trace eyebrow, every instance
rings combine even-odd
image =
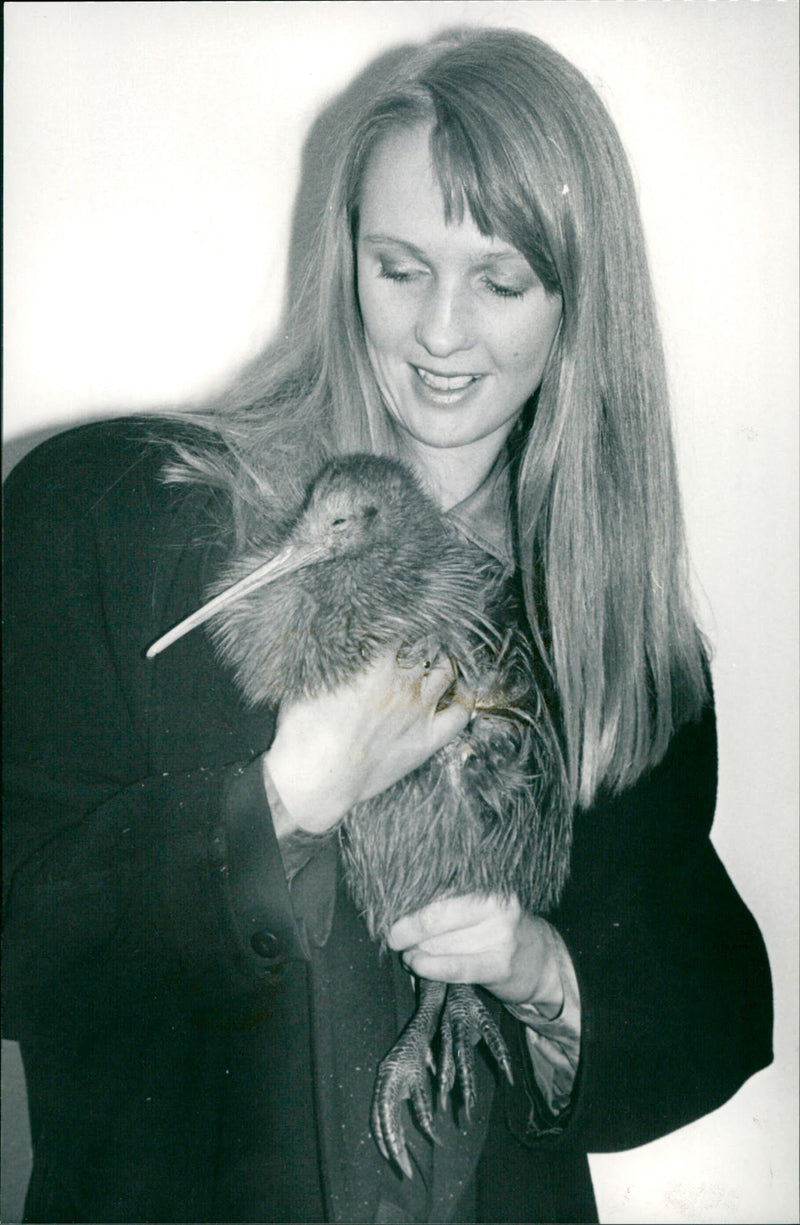
[[[499,263],[508,262],[521,263],[530,268],[528,262],[523,254],[514,248],[510,247],[497,251],[476,251],[470,262],[471,266],[479,270],[488,267],[495,266]],[[410,241],[391,235],[377,233],[362,236],[361,241],[371,245],[379,245],[384,244],[400,247],[411,256],[425,263],[429,258],[423,250]]]

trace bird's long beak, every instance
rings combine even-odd
[[[305,546],[289,545],[278,554],[214,597],[167,632],[147,649],[146,658],[153,658],[195,628],[211,618],[224,607],[264,585],[329,556],[329,552],[321,547],[310,545]]]

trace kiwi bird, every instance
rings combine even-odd
[[[382,793],[350,810],[339,827],[347,884],[373,938],[383,943],[392,923],[442,897],[476,892],[517,898],[528,913],[544,914],[556,903],[567,874],[571,831],[559,754],[550,719],[536,683],[529,649],[510,609],[506,580],[499,565],[457,533],[403,464],[387,458],[357,454],[329,462],[315,478],[280,549],[266,557],[258,547],[232,560],[210,592],[210,601],[151,646],[150,657],[205,621],[222,661],[232,668],[247,702],[257,705],[320,695],[352,680],[384,651],[396,649],[398,661],[424,666],[443,654],[453,662],[455,681],[439,705],[468,692],[474,714],[466,729],[419,768]],[[431,1071],[435,1071],[441,1109],[457,1082],[467,1115],[475,1102],[474,1046],[483,1038],[500,1069],[511,1079],[510,1057],[493,1017],[472,987],[419,980],[419,1004],[406,1029],[377,1069],[370,1125],[382,1154],[412,1176],[401,1121],[401,1104],[410,1099],[420,1128],[435,1140]]]

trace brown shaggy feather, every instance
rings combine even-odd
[[[287,537],[295,547],[322,549],[325,557],[232,603],[213,618],[211,632],[220,655],[234,669],[239,686],[253,705],[318,694],[351,680],[370,661],[392,645],[405,654],[446,653],[456,662],[462,681],[477,693],[476,717],[462,733],[415,772],[348,814],[341,830],[349,888],[374,937],[382,938],[395,920],[440,896],[469,892],[516,893],[527,911],[540,914],[555,905],[568,873],[571,826],[557,741],[534,677],[528,646],[517,625],[508,630],[509,606],[500,565],[456,534],[404,465],[393,460],[365,455],[331,461],[315,479]],[[231,563],[209,594],[224,590],[266,560],[253,550]]]

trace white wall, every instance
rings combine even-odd
[[[767,938],[776,981],[777,1061],[713,1116],[641,1150],[591,1159],[604,1222],[788,1222],[797,1220],[796,629],[797,7],[793,0],[547,0],[511,3],[474,3],[6,4],[6,146],[5,431],[10,459],[28,444],[26,435],[86,418],[184,400],[212,390],[265,339],[279,317],[290,222],[304,136],[319,109],[380,51],[453,23],[517,25],[548,39],[589,75],[615,114],[637,172],[668,347],[691,541],[705,615],[715,646],[722,777],[715,841]]]

